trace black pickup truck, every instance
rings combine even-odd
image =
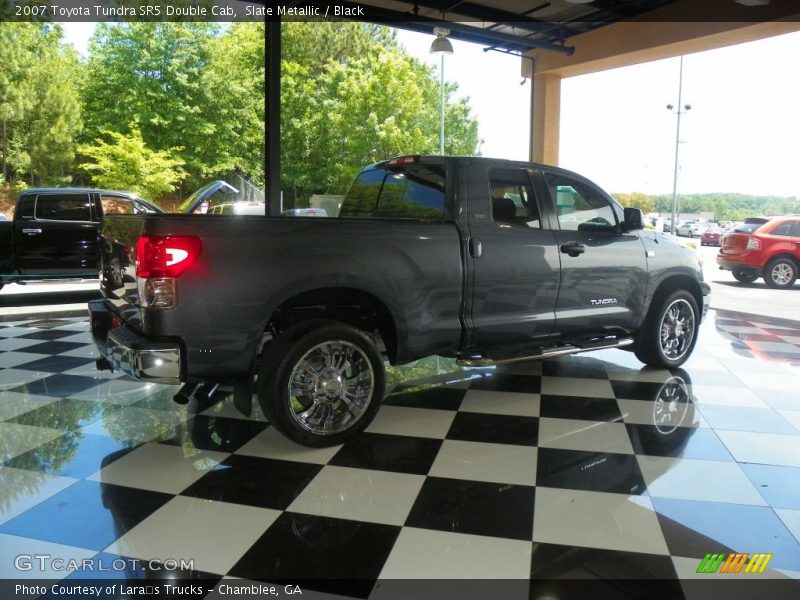
[[[38,188],[25,190],[18,196],[13,221],[0,221],[0,289],[7,282],[23,283],[28,281],[97,278],[99,270],[98,233],[100,222],[105,214],[126,214],[139,215],[161,213],[161,209],[133,193],[116,191],[79,188]]]
[[[376,413],[384,393],[384,359],[396,365],[434,354],[457,357],[463,365],[480,366],[607,348],[627,348],[648,365],[671,368],[682,364],[693,350],[709,292],[694,252],[642,227],[641,211],[623,208],[591,182],[575,173],[542,165],[483,158],[410,156],[397,158],[364,168],[349,190],[338,218],[323,219],[220,215],[206,206],[203,214],[112,216],[101,227],[102,299],[90,303],[93,338],[103,356],[97,367],[120,369],[141,380],[183,385],[175,400],[207,399],[218,389],[233,389],[235,406],[249,415],[254,391],[270,423],[294,441],[311,446],[334,445],[364,429]]]

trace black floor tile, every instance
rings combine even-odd
[[[527,486],[460,480],[456,479],[429,477],[425,482],[404,525],[414,527],[522,540],[530,540],[532,536],[535,488]]]
[[[641,495],[646,491],[646,486],[634,455],[611,453],[603,453],[547,448],[539,448],[537,463],[537,485],[556,488]]]
[[[53,329],[46,330],[40,330],[27,334],[18,337],[18,339],[47,340],[56,340],[74,335],[79,332],[61,329],[57,330]]]
[[[75,368],[87,365],[96,361],[92,358],[77,357],[58,355],[53,355],[16,366],[13,368],[24,370],[49,372],[50,373],[60,373]]]
[[[658,397],[664,386],[663,383],[632,381],[627,381],[611,380],[610,382],[616,398],[623,399],[654,400]]]
[[[171,445],[184,446],[188,444],[199,449],[233,453],[270,425],[265,422],[214,416],[197,415],[190,419],[184,426],[177,429],[176,436],[171,439],[163,440],[159,443]]]
[[[465,412],[458,412],[454,419],[446,437],[454,440],[536,446],[538,439],[538,431],[539,423],[537,417],[524,417],[520,416]]]
[[[414,474],[427,474],[441,446],[441,440],[369,433],[362,433],[355,438],[347,442],[328,463],[333,465],[358,468],[400,472]]]
[[[400,527],[286,512],[281,515],[229,572],[231,576],[258,581],[303,580],[303,588],[367,598],[400,532]]]
[[[76,431],[70,431],[56,439],[5,462],[5,466],[63,476],[85,478],[127,453],[122,450],[132,451],[135,447],[129,447],[123,442],[116,441],[110,437],[86,434]]]
[[[456,411],[460,406],[466,391],[465,389],[441,387],[437,387],[417,391],[400,393],[389,396],[384,400],[383,404],[419,408],[431,408]]]
[[[769,567],[800,571],[800,543],[792,535],[770,507],[661,498],[653,498],[654,506],[671,555],[701,558],[708,552],[769,552],[774,555]],[[714,541],[710,546],[708,540]]]
[[[322,468],[321,465],[238,455],[232,455],[183,491],[181,495],[279,510],[285,510],[303,490]]]
[[[526,393],[539,393],[541,390],[541,377],[533,375],[505,374],[501,373],[487,373],[483,377],[471,380],[470,389],[479,390],[500,391]]]
[[[36,344],[22,348],[16,349],[15,352],[36,353],[41,354],[56,355],[86,346],[86,344],[75,342],[53,341],[47,341],[47,342]]]
[[[84,480],[74,484],[4,524],[0,528],[0,532],[88,549],[102,550],[167,502],[172,496],[167,494]]]
[[[565,396],[542,394],[540,401],[540,417],[544,417],[612,422],[621,421],[622,417],[617,401],[613,398],[601,398],[570,396]]]
[[[677,574],[669,556],[656,555],[652,554],[534,542],[533,547],[531,569],[531,578],[557,579],[564,578],[580,579],[587,578],[614,579],[677,579]]]
[[[113,582],[128,583],[134,586],[136,582],[169,580],[170,585],[179,586],[195,585],[195,592],[183,595],[174,594],[165,594],[166,590],[162,587],[160,597],[172,595],[179,598],[203,598],[207,596],[196,591],[201,584],[205,589],[213,589],[222,575],[200,571],[170,568],[166,568],[165,564],[156,560],[146,560],[102,552],[93,557],[93,563],[101,568],[80,568],[69,575],[63,582],[66,586],[73,582],[89,580],[97,580],[108,581],[111,586]],[[121,587],[117,587],[118,595],[103,593],[102,600],[128,600],[132,596],[122,593]],[[64,597],[60,596],[52,596],[52,600]],[[51,596],[42,597],[50,600]],[[102,591],[107,592],[108,587]]]
[[[21,385],[8,391],[64,398],[89,389],[98,385],[99,381],[89,377],[59,373]]]
[[[648,425],[626,424],[635,454],[667,457],[708,460],[729,461],[735,460],[713,430],[704,428],[681,427],[673,428],[661,428],[655,425]]]
[[[546,360],[542,362],[542,375],[549,376],[607,379],[608,375],[606,370],[605,363],[596,359],[580,357],[565,358]]]
[[[45,427],[57,430],[75,431],[93,422],[102,415],[104,408],[103,403],[75,399],[63,398],[8,420],[9,422],[32,426]]]
[[[771,507],[800,510],[800,468],[796,468],[784,466],[753,464],[740,464],[741,468],[756,487]]]

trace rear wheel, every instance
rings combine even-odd
[[[373,419],[383,398],[385,382],[383,361],[373,343],[362,333],[353,327],[332,321],[322,321],[312,328],[301,325],[290,328],[277,337],[263,355],[257,383],[258,397],[263,411],[273,426],[290,439],[305,446],[320,447],[338,444],[361,432]]]
[[[758,279],[759,275],[750,271],[734,270],[732,272],[733,277],[738,281],[742,283],[752,283]]]
[[[769,262],[766,267],[764,273],[764,280],[769,287],[782,289],[793,286],[798,276],[798,268],[796,263],[789,258],[779,257]]]
[[[688,359],[695,346],[699,324],[699,313],[697,304],[692,294],[685,290],[676,290],[652,305],[636,343],[635,353],[638,359],[647,365],[660,368],[671,368],[680,366]]]

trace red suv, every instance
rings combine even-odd
[[[723,238],[717,261],[721,269],[730,270],[736,280],[745,283],[753,282],[759,277],[763,277],[767,285],[774,288],[789,288],[794,284],[800,270],[800,214],[775,218],[750,218],[737,226]]]

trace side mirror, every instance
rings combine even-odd
[[[637,208],[624,208],[624,219],[622,225],[623,231],[630,231],[644,228],[642,211]]]

